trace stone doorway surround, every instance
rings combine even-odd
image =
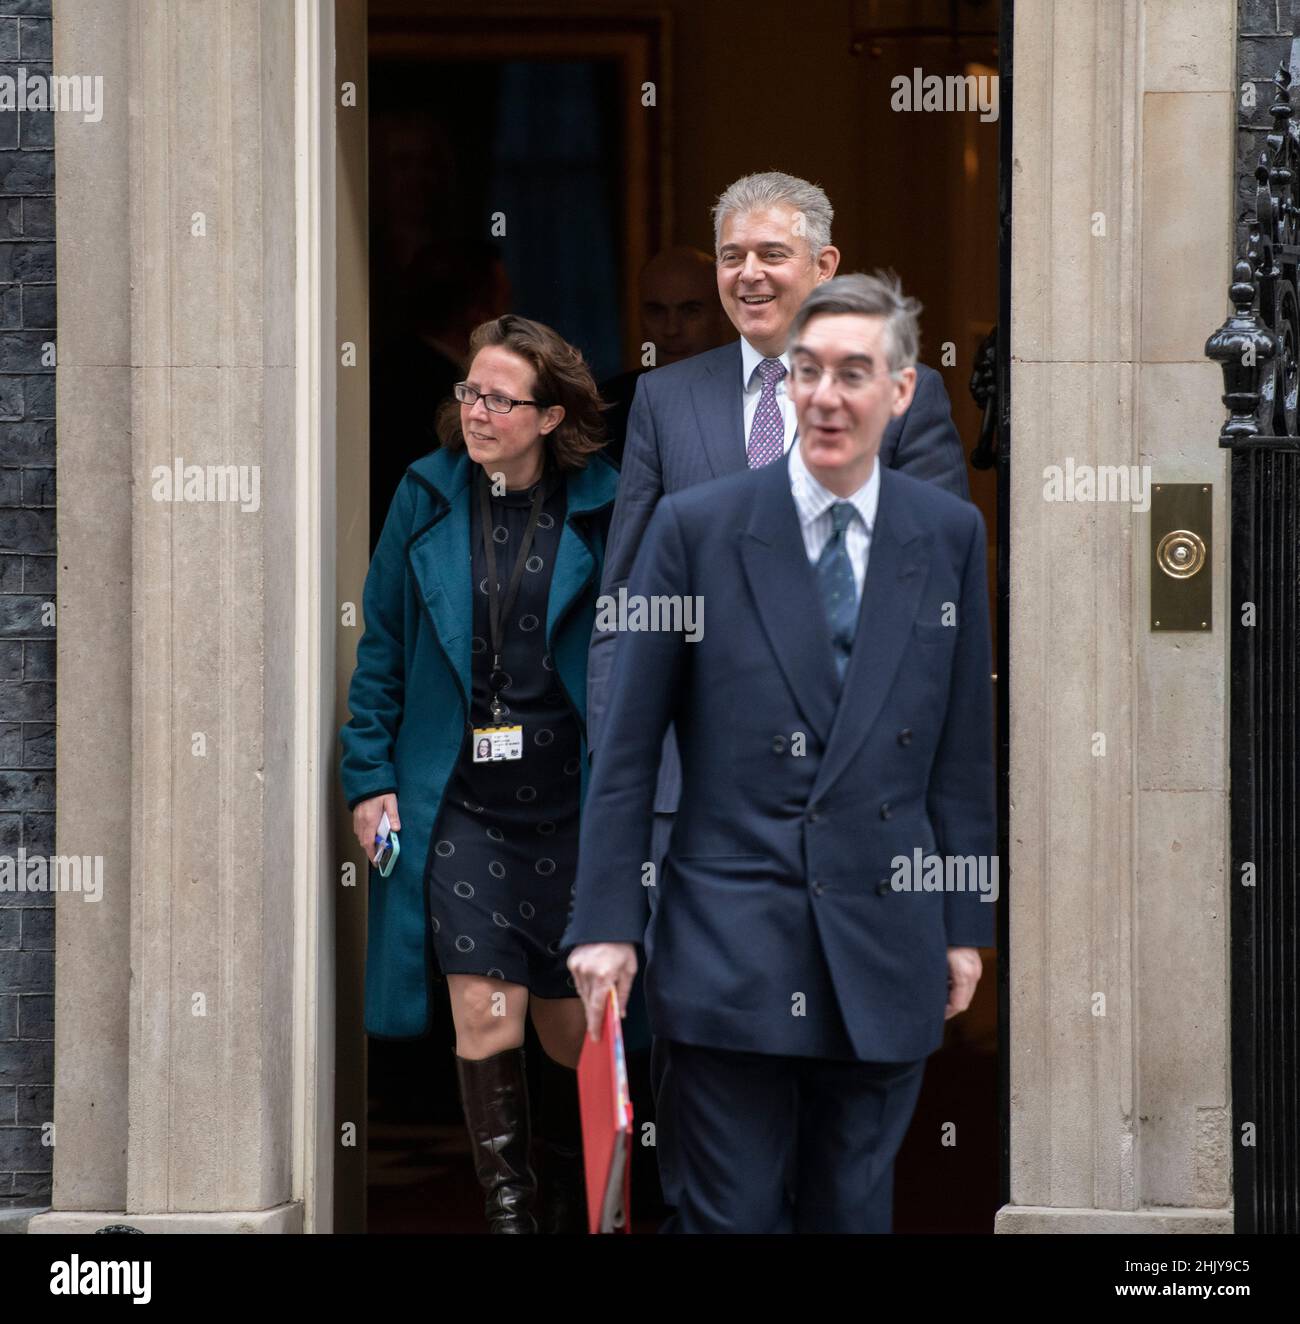
[[[99,124],[56,116],[60,320],[59,668],[57,850],[104,856],[104,899],[92,906],[71,893],[57,897],[54,1209],[31,1219],[30,1232],[84,1232],[118,1221],[149,1231],[295,1232],[331,1229],[333,1153],[333,889],[321,875],[333,855],[334,489],[333,6],[313,0],[58,0],[53,22],[55,69],[103,75],[105,112]],[[257,481],[258,502],[158,500],[155,469],[183,465],[234,466]]]
[[[1228,470],[1216,441],[1221,412],[1219,367],[1203,358],[1206,335],[1222,321],[1233,240],[1235,0],[1044,0],[1015,6],[1013,164],[1010,797],[1010,1098],[1011,1200],[996,1217],[997,1232],[1232,1232],[1229,1086],[1225,569]],[[1149,467],[1152,482],[1213,484],[1214,628],[1205,635],[1150,632],[1147,516],[1115,503],[1069,504],[1044,500],[1044,468],[1074,462]]]

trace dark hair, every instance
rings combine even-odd
[[[853,273],[835,277],[814,286],[796,313],[787,338],[787,345],[793,345],[806,326],[814,317],[822,315],[853,314],[882,317],[884,321],[887,361],[891,373],[916,365],[919,348],[918,317],[922,307],[919,301],[903,293],[899,279],[893,271],[878,270],[873,274]]]
[[[469,342],[469,363],[486,346],[502,347],[524,359],[533,367],[535,380],[531,395],[544,406],[563,405],[565,418],[542,439],[552,460],[561,469],[584,469],[588,457],[606,444],[601,413],[605,407],[590,371],[580,351],[547,326],[511,313],[475,327]],[[464,449],[465,442],[460,423],[460,404],[453,396],[438,409],[437,430],[444,447],[452,451]]]

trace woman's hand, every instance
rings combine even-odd
[[[383,813],[387,811],[390,821],[390,830],[399,831],[401,826],[397,805],[396,793],[387,793],[359,802],[353,810],[353,829],[370,862],[374,863],[376,850],[375,837]]]

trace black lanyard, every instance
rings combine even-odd
[[[532,500],[529,518],[507,588],[505,599],[501,600],[496,568],[495,543],[488,487],[489,483],[486,472],[479,466],[479,500],[483,542],[487,568],[487,585],[490,631],[493,660],[489,681],[492,719],[498,723],[504,714],[500,700],[501,655],[505,622],[514,604],[540,516],[545,492],[545,479],[539,479]]]

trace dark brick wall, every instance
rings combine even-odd
[[[54,853],[54,628],[42,622],[44,604],[53,602],[55,585],[55,446],[53,366],[42,360],[55,337],[54,160],[51,111],[0,110],[0,857]],[[53,1149],[42,1144],[42,1124],[53,1118],[53,958],[54,912],[49,894],[0,890],[0,1207],[49,1204]],[[0,74],[20,79],[19,68],[48,76],[51,71],[51,0],[0,0]]]

